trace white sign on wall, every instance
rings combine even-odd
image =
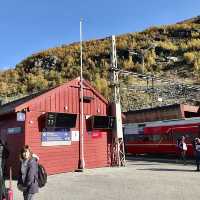
[[[25,113],[19,112],[17,112],[17,121],[25,121]]]
[[[71,134],[72,140],[73,141],[79,141],[79,131],[71,131],[72,135]]]
[[[8,128],[7,131],[8,134],[18,134],[22,133],[22,128],[20,127],[15,127],[11,128]]]

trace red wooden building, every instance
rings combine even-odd
[[[44,92],[39,93],[11,102],[0,107],[0,130],[1,138],[7,142],[10,152],[10,156],[7,162],[7,167],[12,166],[14,176],[17,175],[19,167],[19,152],[22,146],[27,144],[31,147],[32,151],[40,157],[40,161],[45,167],[48,174],[53,174],[77,170],[80,159],[80,116],[80,79],[78,78],[67,83]],[[83,143],[85,166],[87,168],[92,168],[110,166],[110,142],[111,134],[109,130],[101,127],[102,120],[97,118],[97,125],[95,129],[91,125],[91,119],[94,124],[94,116],[108,116],[108,101],[95,90],[87,81],[83,80],[84,132]],[[68,124],[65,128],[65,123]],[[70,121],[64,121],[65,119]]]
[[[170,105],[159,107],[151,108],[132,111],[131,110],[124,113],[126,117],[124,123],[139,123],[146,122],[163,120],[176,119],[186,118],[195,117],[200,117],[200,113],[199,106],[195,106],[184,104],[172,104],[174,105]]]

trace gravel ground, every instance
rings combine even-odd
[[[127,162],[127,166],[119,168],[115,167],[113,168],[109,168],[87,169],[82,172],[73,172],[49,176],[47,185],[41,189],[39,193],[35,195],[35,200],[109,200],[163,200],[200,200],[200,172],[195,171],[195,165],[190,164],[184,165],[171,162],[163,162],[139,159],[132,159]],[[13,181],[14,200],[22,200],[22,193],[16,189],[16,181]]]

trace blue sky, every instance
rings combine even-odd
[[[200,7],[200,0],[98,0],[74,0],[70,1],[64,0],[35,0],[31,1],[27,0],[0,0],[0,69],[5,69],[13,67],[28,56],[34,53],[53,47],[61,46],[63,44],[68,44],[79,41],[79,22],[81,17],[84,17],[83,28],[83,40],[103,38],[112,35],[118,35],[130,32],[134,32],[141,31],[151,26],[174,23],[186,19],[199,15]]]

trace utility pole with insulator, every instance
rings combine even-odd
[[[125,166],[125,154],[124,145],[123,134],[122,125],[121,108],[120,101],[119,82],[118,76],[119,74],[119,70],[117,66],[116,44],[115,40],[115,36],[113,36],[111,37],[112,41],[112,47],[111,66],[111,85],[113,93],[112,100],[111,108],[112,110],[112,116],[114,116],[115,120],[115,125],[113,129],[112,136],[112,140],[111,153],[112,157],[111,158],[111,162],[112,166]]]

